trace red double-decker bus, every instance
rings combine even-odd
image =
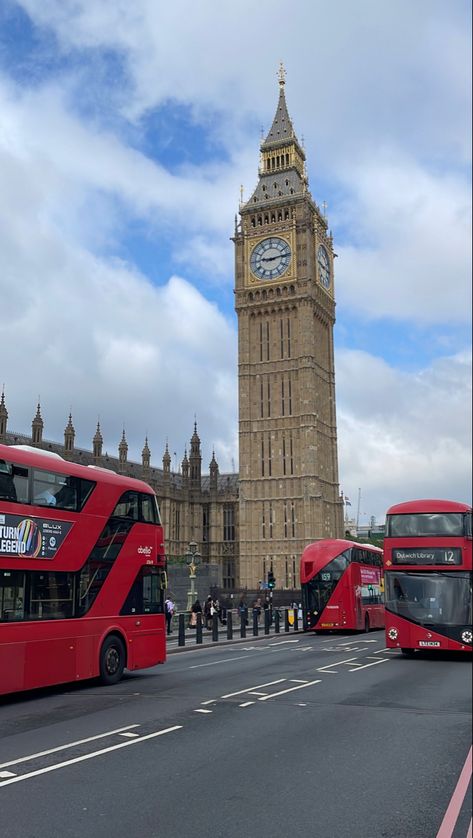
[[[105,684],[117,683],[125,668],[136,670],[164,662],[166,657],[164,599],[166,583],[164,539],[156,496],[148,485],[106,469],[69,463],[56,454],[25,446],[0,446],[0,694],[40,687],[99,676]]]
[[[386,643],[389,648],[399,648],[407,657],[420,649],[435,649],[472,651],[472,506],[446,500],[416,500],[395,505],[387,511],[384,550],[386,597]]]
[[[369,631],[371,629],[384,627],[383,572],[382,550],[374,545],[358,543],[343,539],[324,539],[308,545],[303,551],[300,562],[300,575],[302,594],[303,622],[304,630],[319,631],[340,629]]]

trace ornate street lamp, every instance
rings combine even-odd
[[[188,591],[187,606],[187,611],[190,612],[191,608],[197,597],[197,592],[195,588],[196,570],[201,561],[201,555],[198,551],[198,546],[196,542],[189,542],[188,551],[186,555],[186,563],[189,569],[190,585],[190,590]]]

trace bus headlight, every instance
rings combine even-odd
[[[463,642],[471,644],[472,643],[473,635],[471,630],[466,630],[462,632],[461,637],[461,638]]]
[[[398,631],[396,628],[392,627],[391,627],[388,632],[388,636],[390,640],[396,640],[398,636]]]

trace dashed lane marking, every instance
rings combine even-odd
[[[250,693],[256,690],[271,686],[275,684],[281,683],[287,680],[283,678],[273,681],[258,685],[255,685],[246,689],[240,690],[233,693],[223,695],[221,698],[223,699],[232,697],[246,693]]]
[[[204,714],[211,714],[213,711],[209,709],[199,708],[197,709],[195,709],[194,712]]]
[[[355,657],[341,661],[334,662],[328,665],[319,668],[315,671],[322,672],[328,671],[333,673],[334,668],[337,666],[343,665],[351,663],[357,659],[356,655]]]
[[[321,679],[301,684],[295,687],[289,688],[287,690],[283,690],[279,692],[268,695],[259,699],[259,701],[265,701],[278,696],[286,694],[290,692],[311,686],[316,684],[321,683]]]
[[[374,662],[362,665],[358,665],[354,668],[349,670],[351,672],[358,671],[358,670],[367,668],[384,662],[388,662],[389,658],[384,658],[380,659],[376,659]]]
[[[255,704],[257,702],[252,701],[248,701],[239,705],[239,707],[244,708],[251,705]]]
[[[228,659],[224,659],[207,663],[194,665],[190,666],[189,669],[202,668],[212,666],[219,665],[223,663],[230,662],[248,657],[247,654],[243,656],[235,657]]]

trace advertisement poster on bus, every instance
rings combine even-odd
[[[33,558],[50,560],[54,559],[58,550],[73,525],[69,522],[64,521],[21,516],[8,514],[0,514],[0,557],[9,556],[25,559]]]

